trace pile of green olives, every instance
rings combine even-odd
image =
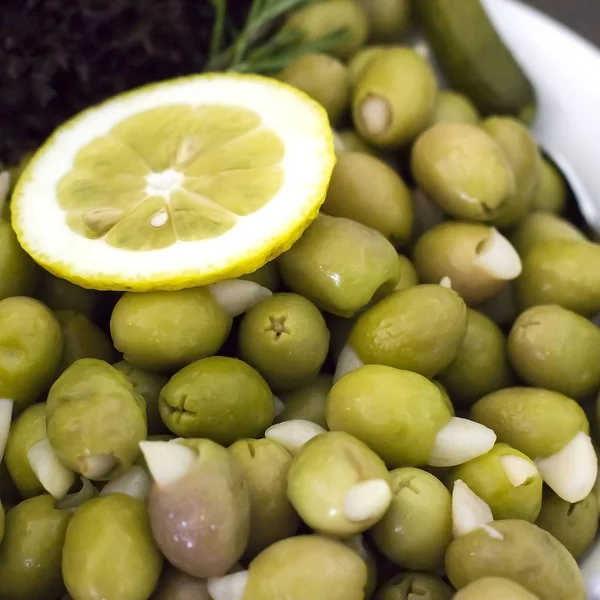
[[[317,37],[343,25],[350,33],[334,55],[310,53],[292,62],[276,76],[310,95],[328,111],[338,158],[321,212],[291,249],[247,276],[199,288],[124,294],[83,289],[40,269],[21,249],[7,219],[0,220],[0,594],[1,600],[451,600],[584,600],[585,586],[577,562],[594,543],[598,527],[600,495],[595,442],[600,439],[600,330],[592,319],[600,312],[600,246],[566,214],[573,211],[563,177],[541,153],[525,124],[513,116],[482,116],[467,96],[441,87],[427,58],[410,46],[397,43],[410,24],[409,0],[322,0],[295,12],[283,26]]]

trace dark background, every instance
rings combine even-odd
[[[600,46],[600,0],[525,0],[526,3],[548,14],[573,29],[593,43]]]

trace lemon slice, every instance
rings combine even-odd
[[[159,289],[176,289],[207,284],[252,272],[290,247],[315,217],[323,201],[335,160],[333,138],[324,109],[300,91],[273,79],[250,75],[212,74],[181,78],[137,89],[85,111],[61,127],[31,159],[14,192],[11,206],[13,226],[23,248],[47,270],[80,286],[101,289],[143,291]]]

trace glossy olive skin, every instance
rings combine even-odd
[[[536,522],[537,525],[551,534],[578,560],[594,542],[598,528],[598,507],[596,498],[593,492],[581,501],[573,504],[563,500],[551,491],[546,489],[540,514]]]
[[[498,440],[511,446],[533,459],[550,456],[561,450],[580,430],[589,434],[589,424],[584,411],[575,401],[559,393],[536,388],[514,387],[494,392],[479,400],[471,409],[471,418],[476,421],[490,428],[497,434]]]
[[[348,537],[366,530],[374,524],[375,518],[357,522],[348,519],[344,513],[344,498],[352,486],[366,480],[377,479],[389,482],[389,475],[384,462],[365,444],[351,435],[342,431],[332,431],[317,436],[305,444],[294,459],[289,470],[287,492],[290,500],[304,522],[318,532],[339,537]]]
[[[159,409],[161,417],[167,426],[176,436],[206,438],[227,446],[240,438],[251,437],[260,437],[272,423],[274,418],[274,407],[272,394],[266,382],[254,368],[240,360],[227,357],[215,356],[201,359],[185,367],[173,376],[160,392]]]
[[[450,600],[454,597],[452,588],[440,578],[427,573],[411,572],[406,572],[395,576],[384,584],[375,597],[375,600],[406,600],[421,596],[430,600]]]
[[[124,375],[103,361],[89,358],[76,361],[58,378],[50,390],[47,401],[47,433],[50,443],[62,462],[74,471],[86,475],[84,463],[87,458],[104,454],[112,455],[117,461],[113,475],[127,469],[139,455],[138,443],[147,437],[146,412],[144,399],[134,392],[132,385]]]
[[[539,598],[520,585],[512,580],[500,577],[483,577],[474,581],[462,589],[454,596],[454,600],[508,600],[539,600]]]
[[[251,558],[275,542],[294,535],[300,525],[300,521],[287,496],[287,477],[292,461],[291,455],[279,444],[270,438],[239,440],[230,446],[228,450],[240,466],[249,486],[251,502],[250,533],[245,556]]]
[[[332,431],[344,431],[363,441],[383,459],[389,467],[395,468],[407,465],[417,466],[427,464],[437,433],[451,420],[451,415],[437,386],[418,374],[380,365],[366,365],[347,374],[334,384],[328,395],[326,413],[327,424]],[[380,418],[382,414],[386,415],[385,419]]]
[[[322,211],[333,216],[348,218],[361,223],[380,232],[395,245],[407,243],[412,233],[413,217],[412,203],[409,190],[399,175],[381,160],[360,152],[345,152],[340,155],[334,168]]]
[[[364,312],[358,319],[349,336],[349,342],[365,364],[381,364],[413,371],[427,377],[433,377],[446,368],[456,358],[467,329],[467,310],[463,301],[456,292],[438,285],[418,285],[392,294]]]
[[[468,309],[467,320],[467,331],[456,357],[452,363],[438,375],[438,379],[447,389],[450,396],[454,401],[463,405],[470,405],[488,393],[507,387],[512,383],[513,377],[508,361],[506,337],[499,327],[490,319],[481,313],[472,309]]]
[[[492,521],[484,528],[479,528],[454,540],[449,546],[445,561],[447,575],[454,587],[460,589],[477,579],[488,576],[506,577],[520,584],[542,600],[584,600],[586,595],[582,577],[576,562],[564,546],[548,533],[536,526],[525,521],[516,520]]]
[[[24,410],[11,425],[5,452],[5,462],[12,480],[24,499],[45,493],[45,490],[32,470],[27,459],[27,452],[33,445],[46,437],[46,403],[37,403]]]
[[[365,66],[355,83],[353,94],[353,120],[357,133],[372,145],[381,148],[398,148],[410,142],[426,128],[434,108],[437,91],[437,84],[434,72],[425,59],[412,49],[392,46],[375,55]],[[384,118],[373,123],[370,114],[369,108],[374,101],[378,104],[378,112],[384,112]]]
[[[109,494],[88,501],[78,508],[69,524],[63,550],[62,571],[66,587],[73,598],[84,600],[94,600],[98,598],[127,598],[131,600],[146,600],[154,589],[161,573],[163,559],[152,537],[146,506],[139,500],[123,494]]]
[[[62,351],[62,336],[59,324],[52,312],[43,304],[31,298],[21,297],[11,297],[0,301],[0,397],[15,400],[13,411],[17,413],[33,403],[44,392],[48,389],[57,371]]]
[[[277,392],[295,389],[314,380],[318,374],[327,356],[330,336],[323,317],[317,307],[307,299],[297,294],[282,293],[273,295],[260,301],[247,311],[241,321],[238,337],[239,356],[255,368],[266,380],[273,391]]]
[[[159,582],[151,597],[152,600],[211,600],[207,587],[207,581],[192,577],[172,567],[168,567],[163,573]]]
[[[68,524],[72,514],[69,510],[58,510],[54,508],[54,499],[49,495],[43,495],[23,501],[7,512],[4,537],[0,546],[0,597],[4,600],[57,600],[64,590],[61,575],[61,555]]]
[[[150,496],[149,511],[153,535],[166,559],[175,567],[194,577],[206,578],[225,575],[241,557],[247,546],[250,529],[251,499],[249,486],[238,463],[226,449],[209,440],[195,440],[176,441],[198,452],[198,459],[187,473],[168,485],[153,485]]]
[[[145,401],[148,427],[148,434],[153,435],[165,433],[167,429],[160,416],[159,411],[159,397],[161,389],[168,383],[168,378],[160,374],[147,372],[137,368],[123,360],[114,364],[113,367],[125,375],[132,385],[135,392],[143,397]]]
[[[500,145],[489,135],[477,126],[465,123],[438,123],[421,134],[413,146],[411,156],[411,170],[419,187],[449,214],[458,219],[489,222],[508,200],[515,189],[514,175]]]
[[[272,545],[256,557],[250,564],[247,585],[243,596],[244,600],[303,600],[307,598],[314,600],[363,600],[367,581],[367,568],[364,561],[352,550],[340,542],[314,535],[305,535],[286,539]]]
[[[386,557],[404,569],[431,571],[441,567],[446,549],[452,538],[451,494],[439,480],[428,472],[413,468],[407,467],[394,470],[390,474],[393,497],[390,507],[382,519],[371,528],[371,536],[377,547]]]
[[[347,67],[340,61],[333,57],[326,54],[308,54],[300,57],[291,62],[285,69],[279,73],[278,79],[301,90],[323,106],[327,112],[330,122],[334,123],[347,108],[350,100],[350,81]]]
[[[192,288],[173,292],[126,293],[119,299],[112,313],[110,327],[115,348],[124,354],[124,358],[132,365],[144,370],[162,372],[172,372],[198,359],[215,354],[223,344],[231,330],[232,320],[219,306],[207,288]]]
[[[35,286],[39,269],[33,260],[22,250],[9,222],[0,218],[0,300],[14,296],[29,295]]]
[[[529,478],[519,486],[514,486],[508,478],[502,462],[502,456],[514,456],[532,462],[526,455],[503,443],[497,443],[489,452],[468,462],[451,469],[444,479],[451,490],[454,481],[460,479],[478,496],[486,502],[492,511],[495,519],[519,519],[535,523],[542,507],[542,492],[543,482],[539,473]]]
[[[396,249],[380,233],[352,220],[320,214],[291,249],[280,256],[278,263],[283,280],[293,291],[312,301],[321,309],[339,316],[350,317],[374,299],[385,296],[394,289],[400,273]]]
[[[82,314],[72,311],[61,310],[54,312],[60,324],[63,337],[63,353],[58,372],[62,372],[77,360],[84,358],[96,358],[111,363],[116,359],[116,352],[108,335],[101,329]]]
[[[333,384],[332,375],[321,373],[314,381],[308,385],[289,392],[280,397],[285,407],[282,413],[276,417],[276,422],[288,421],[294,419],[308,420],[327,428],[325,416],[325,408],[327,395]]]
[[[551,240],[537,244],[525,256],[523,262],[523,270],[516,282],[518,301],[523,308],[544,304],[556,304],[584,316],[590,317],[600,312],[600,268],[600,245],[566,240]]]
[[[538,184],[541,161],[541,155],[534,140],[525,126],[515,118],[503,116],[492,116],[482,122],[481,127],[499,144],[509,163],[514,176],[515,187],[514,191],[492,219],[492,223],[500,227],[512,226],[528,213]]]
[[[588,320],[573,312],[556,305],[541,305],[526,310],[519,316],[513,325],[508,340],[509,353],[512,364],[523,380],[533,386],[554,390],[575,399],[580,399],[596,392],[600,387],[600,329]]]

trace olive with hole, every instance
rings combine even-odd
[[[479,312],[468,308],[467,317],[467,331],[456,357],[449,366],[438,375],[439,381],[446,387],[450,397],[458,404],[465,406],[471,405],[480,398],[491,392],[510,386],[514,379],[508,362],[507,341],[505,334],[490,318]]]
[[[513,173],[515,186],[513,192],[502,206],[498,210],[491,220],[494,225],[505,228],[512,226],[529,213],[534,195],[538,185],[541,160],[541,155],[535,142],[528,130],[519,120],[509,117],[491,117],[482,122],[481,126],[501,147],[507,159]]]
[[[526,521],[518,520],[505,520],[492,522],[455,539],[448,548],[445,559],[446,573],[453,586],[459,590],[477,579],[490,576],[503,577],[517,582],[541,600],[585,600],[586,594],[581,573],[575,560],[564,546],[546,531]]]
[[[423,598],[429,600],[450,600],[454,597],[452,588],[445,582],[441,578],[428,573],[416,572],[404,572],[393,577],[384,584],[375,596],[375,600],[413,600],[413,598]]]
[[[453,90],[441,90],[438,95],[432,116],[431,115],[430,124],[432,126],[438,123],[456,122],[461,123],[477,124],[480,120],[480,116],[476,108],[469,98]]]
[[[530,385],[557,391],[576,399],[582,399],[596,392],[600,387],[600,329],[587,319],[571,311],[556,305],[540,305],[525,310],[514,323],[508,339],[508,346],[511,363],[522,379]]]
[[[339,60],[326,54],[308,54],[300,57],[291,62],[284,70],[279,73],[278,79],[301,90],[320,104],[327,112],[330,122],[334,123],[345,111],[348,107],[350,102],[350,81],[347,67]]]
[[[408,144],[426,128],[433,112],[437,93],[437,84],[434,72],[425,59],[410,48],[392,47],[377,54],[363,69],[354,86],[352,103],[353,121],[358,134],[369,143],[379,148],[397,148]]]
[[[390,474],[392,494],[392,500],[389,508],[385,514],[370,530],[370,535],[379,551],[395,564],[405,569],[428,571],[434,571],[442,566],[446,549],[452,539],[452,505],[451,495],[442,482],[428,472],[414,468],[406,467],[393,470]]]
[[[354,0],[321,0],[293,12],[287,19],[283,27],[283,32],[289,32],[299,36],[304,42],[314,42],[324,37],[343,29],[347,32],[344,41],[336,46],[331,53],[339,57],[347,57],[363,46],[369,35],[369,25],[367,15],[359,3]]]
[[[418,240],[413,249],[413,260],[420,280],[427,283],[439,283],[445,278],[449,278],[449,284],[465,301],[470,306],[477,306],[496,294],[510,281],[515,279],[521,272],[521,261],[515,249],[505,237],[494,228],[483,224],[449,221],[435,226],[424,233]]]
[[[533,212],[520,221],[516,228],[510,236],[510,240],[513,245],[521,257],[525,256],[534,246],[545,241],[552,240],[563,240],[580,241],[584,242],[588,240],[583,233],[571,223],[564,219],[550,212]]]
[[[400,176],[390,167],[378,159],[363,153],[353,152],[346,152],[339,156],[334,168],[322,211],[333,216],[351,219],[380,232],[395,245],[404,244],[409,241],[412,232],[413,218],[412,204],[410,192]]]
[[[598,528],[598,507],[595,495],[591,494],[579,502],[572,504],[560,498],[548,490],[544,495],[541,511],[536,522],[538,526],[547,531],[566,547],[575,559],[579,559],[591,546],[594,542]]]
[[[517,297],[520,305],[524,308],[545,304],[557,304],[582,315],[590,317],[600,312],[600,245],[595,243],[564,240],[548,240],[535,245],[523,259],[523,270],[516,282]]]
[[[545,211],[559,214],[564,212],[567,201],[567,190],[565,181],[557,168],[546,157],[542,157],[538,185],[532,201],[532,210]]]
[[[287,495],[288,475],[292,461],[291,455],[278,443],[271,439],[239,439],[227,449],[239,465],[248,484],[250,493],[250,534],[245,554],[246,558],[252,558],[270,545],[280,540],[294,535],[300,526],[300,521]]]
[[[534,463],[528,456],[504,443],[497,443],[489,452],[451,470],[444,477],[450,488],[456,480],[461,480],[480,498],[489,506],[495,519],[520,519],[533,522],[538,518],[542,504],[542,491],[543,481]]]
[[[447,122],[434,125],[422,133],[413,145],[411,155],[411,167],[412,173],[419,187],[446,212],[456,218],[473,221],[492,221],[515,191],[515,178],[509,162],[500,145],[487,133],[477,125],[465,123]]]
[[[279,293],[263,299],[248,310],[241,321],[238,337],[239,356],[259,372],[275,392],[285,391],[306,385],[316,378],[327,356],[330,336],[323,317],[317,307],[309,300],[297,294]]]
[[[284,281],[292,291],[312,301],[321,309],[339,316],[350,317],[372,301],[385,296],[393,291],[399,276],[399,265],[395,248],[381,233],[349,219],[320,214],[297,242],[279,258],[279,268]]]

